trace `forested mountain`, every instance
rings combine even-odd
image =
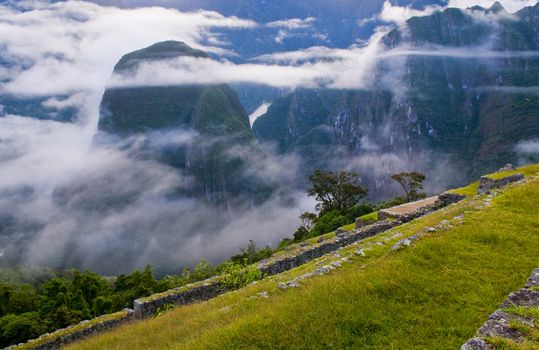
[[[467,180],[495,168],[501,163],[518,161],[515,145],[521,140],[526,140],[539,135],[539,128],[537,84],[539,72],[539,59],[534,53],[538,48],[539,6],[527,8],[511,16],[498,4],[489,9],[475,8],[470,10],[450,9],[428,16],[411,18],[403,28],[395,29],[382,39],[386,51],[414,50],[418,53],[382,60],[377,67],[377,82],[372,90],[352,91],[299,90],[274,102],[267,114],[257,120],[253,128],[260,140],[277,142],[282,153],[298,150],[309,160],[324,164],[324,158],[313,147],[324,153],[331,148],[343,156],[375,153],[395,152],[413,158],[425,151],[448,155],[453,166],[462,170]],[[312,151],[303,151],[309,143]],[[397,63],[400,71],[394,70]],[[439,161],[435,157],[429,161]]]
[[[161,144],[157,146],[150,144],[145,148],[147,155],[185,172],[193,180],[185,194],[197,197],[203,197],[211,202],[229,205],[231,199],[242,194],[248,194],[254,199],[258,196],[263,197],[263,193],[268,189],[244,176],[245,166],[240,154],[234,154],[233,149],[256,149],[254,136],[250,129],[249,119],[236,94],[228,85],[215,85],[164,86],[144,87],[110,88],[105,91],[101,104],[101,115],[99,123],[99,130],[124,138],[139,134],[160,133],[157,138],[173,137],[182,141]],[[155,44],[149,47],[126,55],[119,61],[114,70],[115,75],[132,75],[140,64],[185,56],[208,58],[204,52],[193,49],[181,42],[168,41]]]

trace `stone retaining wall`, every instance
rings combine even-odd
[[[149,298],[138,299],[134,301],[134,311],[136,318],[142,319],[154,316],[155,312],[162,306],[167,304],[184,305],[190,304],[195,302],[208,300],[217,296],[227,291],[227,288],[214,278],[212,280],[208,280],[196,284],[191,287],[187,286],[180,287],[164,293],[162,296],[158,295],[147,297]]]
[[[524,179],[524,175],[520,173],[515,174],[507,176],[502,178],[496,179],[491,178],[484,176],[480,178],[479,182],[478,191],[477,189],[478,194],[482,194],[486,193],[491,190],[503,187],[511,183],[520,181]]]
[[[82,321],[81,323],[62,329],[56,331],[52,333],[44,335],[37,339],[24,344],[28,349],[39,350],[49,350],[58,349],[65,345],[84,339],[88,337],[114,329],[121,325],[125,324],[134,320],[135,316],[134,311],[130,309],[126,309],[122,312],[125,314],[114,318],[110,318],[115,314],[102,316],[90,321]],[[10,349],[16,349],[20,344],[6,348],[5,350]],[[86,327],[85,323],[92,323]]]
[[[536,289],[539,287],[539,267],[533,271],[531,276],[526,283],[525,287],[516,292],[510,294],[506,300],[502,304],[499,309],[492,313],[484,324],[480,328],[474,338],[469,339],[466,343],[462,345],[461,350],[492,350],[492,348],[485,339],[489,337],[499,337],[514,341],[518,343],[523,340],[523,335],[516,329],[510,326],[512,321],[518,321],[532,325],[534,320],[505,311],[508,307],[515,306],[526,308],[534,308],[539,307],[539,290]]]
[[[445,193],[440,195],[435,204],[421,208],[410,214],[403,215],[394,220],[385,220],[369,225],[364,226],[348,232],[346,231],[338,232],[336,237],[322,244],[312,247],[305,247],[302,252],[294,256],[288,256],[276,261],[262,262],[258,267],[264,275],[273,275],[281,273],[302,265],[331,252],[335,251],[341,247],[347,246],[358,241],[378,234],[422,216],[453,203],[459,202],[467,197],[457,194]]]

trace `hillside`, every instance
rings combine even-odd
[[[206,302],[177,308],[158,317],[134,323],[74,345],[67,349],[113,349],[128,348],[161,349],[315,348],[420,349],[456,349],[472,336],[509,293],[522,287],[533,269],[539,266],[539,216],[539,164],[517,170],[526,176],[526,180],[488,194],[476,195],[477,183],[451,192],[471,195],[463,201],[349,246],[285,273],[273,276],[234,292],[230,292]],[[332,265],[332,269],[321,275],[307,274],[317,268]],[[412,242],[397,249],[395,244],[406,239]]]
[[[449,166],[459,170],[461,177],[450,179],[449,186],[462,185],[484,173],[494,171],[499,164],[518,161],[520,155],[515,150],[516,143],[539,136],[539,119],[535,113],[539,105],[539,99],[534,90],[539,72],[537,56],[525,54],[538,49],[536,34],[539,28],[539,6],[525,8],[511,17],[503,8],[484,9],[477,7],[473,12],[452,8],[423,17],[413,17],[402,27],[389,32],[382,40],[384,50],[394,52],[397,56],[381,59],[374,74],[375,89],[345,91],[329,100],[324,96],[329,93],[323,90],[301,90],[276,100],[266,114],[257,119],[253,127],[255,134],[263,141],[276,142],[283,152],[300,152],[307,163],[317,167],[336,167],[328,159],[336,158],[333,153],[342,158],[363,157],[367,154],[395,154],[404,159],[424,158],[420,165],[429,173],[437,173],[431,168],[443,158]],[[400,50],[416,52],[417,54],[399,55]],[[310,123],[297,123],[308,119]],[[488,21],[481,19],[490,16]]]
[[[148,138],[143,152],[160,162],[183,170],[194,179],[186,194],[195,197],[205,197],[211,202],[230,205],[233,198],[240,194],[251,193],[252,189],[247,178],[243,176],[242,162],[239,155],[235,155],[229,151],[235,147],[249,148],[255,139],[250,129],[248,117],[236,94],[228,85],[204,85],[110,88],[105,91],[102,100],[100,110],[99,130],[117,136],[121,140],[140,135]],[[208,57],[203,51],[193,49],[181,42],[165,41],[126,55],[115,65],[114,75],[130,75],[142,62],[152,62],[183,57]],[[264,192],[263,184],[257,189],[260,193]]]

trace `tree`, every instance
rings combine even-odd
[[[315,213],[307,212],[303,212],[299,217],[299,218],[301,222],[301,226],[305,228],[308,232],[313,227],[317,219],[317,215]]]
[[[403,172],[392,175],[391,178],[400,184],[400,185],[404,189],[406,202],[417,200],[426,197],[426,193],[418,192],[423,189],[423,183],[426,178],[425,174],[413,171],[414,172]]]
[[[320,211],[320,215],[335,210],[344,215],[348,209],[355,205],[360,199],[366,196],[368,192],[366,188],[362,187],[359,183],[359,174],[354,172],[342,171],[340,173],[326,172],[317,169],[309,178],[312,184],[308,191],[308,196],[315,196],[318,202],[316,209]]]

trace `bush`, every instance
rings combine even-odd
[[[8,315],[1,318],[0,321],[1,346],[6,346],[23,342],[29,339],[38,337],[38,336],[46,331],[46,329],[40,320],[39,314],[36,312],[28,312],[18,315]]]
[[[273,254],[273,250],[268,246],[259,250],[256,244],[253,240],[250,240],[248,246],[245,248],[240,248],[241,253],[231,257],[231,261],[238,264],[249,265],[259,261],[267,258]]]
[[[293,240],[294,242],[298,242],[302,241],[309,236],[309,232],[305,226],[300,226],[296,231],[293,236]]]
[[[328,212],[318,218],[315,225],[309,234],[309,237],[315,237],[335,230],[336,229],[349,223],[349,220],[344,216],[337,210],[332,211]]]
[[[224,286],[233,289],[239,288],[249,284],[262,278],[262,273],[257,267],[253,265],[245,267],[240,264],[230,262],[223,267],[223,274],[221,280]]]
[[[356,205],[348,210],[345,216],[348,220],[350,224],[354,222],[356,218],[372,213],[374,209],[371,205],[367,204],[358,204],[360,205]]]

